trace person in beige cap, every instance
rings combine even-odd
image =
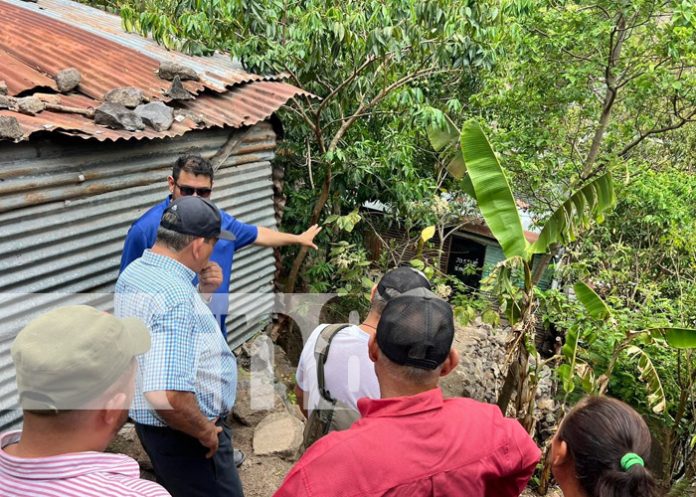
[[[102,453],[126,420],[133,396],[136,365],[135,357],[150,350],[149,330],[142,321],[134,318],[120,319],[88,306],[77,305],[59,308],[46,313],[31,321],[17,336],[11,350],[15,368],[20,403],[24,416],[23,430],[0,434],[0,493],[6,497],[35,495],[50,496],[170,496],[160,485],[139,478],[139,468],[136,461],[125,455]]]

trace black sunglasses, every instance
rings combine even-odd
[[[195,194],[200,197],[205,198],[209,198],[211,194],[212,190],[211,188],[195,188],[195,187],[179,185],[176,181],[175,184],[179,189],[183,196],[191,196]]]

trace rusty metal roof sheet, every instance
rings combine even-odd
[[[226,55],[218,53],[211,57],[194,57],[167,50],[150,39],[124,32],[118,17],[94,8],[66,0],[39,0],[38,4],[16,0],[0,0],[0,81],[5,80],[11,96],[26,96],[38,91],[55,91],[54,75],[64,68],[74,67],[81,72],[81,81],[75,93],[59,96],[61,105],[82,108],[94,108],[100,105],[105,94],[111,89],[129,86],[139,88],[152,100],[169,101],[162,93],[172,84],[156,75],[161,61],[173,61],[195,70],[201,78],[199,82],[187,81],[183,84],[197,98],[181,105],[197,116],[195,120],[187,119],[177,122],[168,131],[158,132],[149,129],[141,132],[131,132],[106,128],[79,114],[49,111],[30,116],[7,110],[0,110],[0,115],[14,116],[23,128],[25,140],[37,131],[57,132],[105,140],[154,138],[180,135],[191,129],[215,126],[241,126],[254,124],[265,119],[297,94],[307,94],[298,88],[280,81],[285,75],[262,76],[248,73]]]
[[[26,138],[37,132],[59,132],[63,134],[96,139],[100,141],[110,140],[131,139],[137,140],[179,136],[193,129],[228,126],[235,128],[253,125],[267,118],[299,92],[298,88],[283,82],[273,81],[262,81],[238,86],[225,93],[200,94],[196,99],[185,103],[181,108],[198,119],[187,118],[180,121],[175,121],[169,130],[160,132],[147,128],[143,131],[134,132],[110,129],[94,123],[91,119],[78,114],[44,111],[34,116],[27,115],[7,110],[0,110],[0,116],[12,116],[16,118],[23,129]],[[70,95],[60,97],[62,105],[89,108],[97,107],[100,102],[83,97]]]

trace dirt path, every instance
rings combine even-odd
[[[239,469],[239,473],[243,486],[245,497],[270,497],[277,489],[292,466],[292,463],[275,456],[257,456],[253,454],[252,443],[254,428],[235,423],[233,432],[236,447],[244,451],[247,458]]]

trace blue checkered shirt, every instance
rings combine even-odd
[[[230,413],[235,400],[237,379],[236,361],[220,331],[216,320],[191,283],[195,273],[175,260],[146,250],[142,257],[133,262],[122,272],[117,281],[115,291],[115,314],[120,317],[138,317],[146,323],[151,333],[152,348],[140,357],[135,396],[129,415],[138,423],[156,426],[167,426],[150,405],[142,394],[153,391],[183,391],[195,393],[201,412],[210,419]]]

